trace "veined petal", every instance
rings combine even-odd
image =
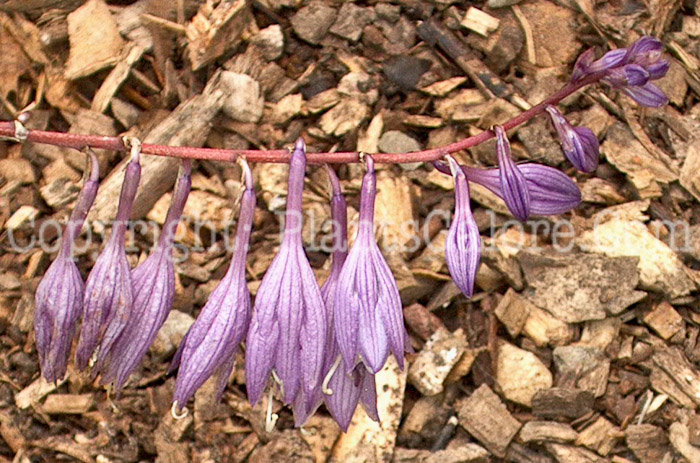
[[[181,344],[176,361],[179,367],[174,400],[181,408],[212,374],[220,374],[217,389],[217,400],[221,397],[233,367],[238,346],[246,335],[251,315],[251,299],[246,282],[245,273],[248,245],[254,217],[256,200],[253,185],[252,174],[246,163],[243,163],[247,187],[242,196],[236,235],[236,242],[232,260],[224,277],[214,290]]]
[[[126,258],[123,242],[123,236],[119,236],[113,232],[109,242],[98,258],[88,277],[85,288],[84,309],[83,319],[76,356],[76,364],[81,370],[86,368],[106,329],[107,321],[111,320],[110,315],[114,313],[124,314],[129,312],[133,303],[133,296],[129,264]],[[116,338],[117,333],[113,333],[112,337],[102,344],[105,349],[109,348]]]
[[[110,349],[100,349],[98,365],[103,371],[102,384],[114,382],[117,390],[121,389],[130,375],[138,366],[166,319],[175,295],[175,273],[172,255],[172,247],[175,231],[191,188],[191,163],[186,159],[183,163],[184,168],[179,176],[159,241],[155,251],[140,265],[131,272],[132,287],[134,295],[133,308],[123,329]]]
[[[662,42],[655,37],[649,36],[644,36],[632,43],[628,49],[626,56],[626,61],[639,64],[646,66],[658,60],[661,56],[664,46]]]
[[[382,368],[391,350],[402,367],[405,348],[406,333],[403,324],[402,308],[397,286],[386,261],[379,250],[374,237],[374,203],[376,195],[376,181],[372,157],[366,156],[367,172],[363,178],[360,205],[360,224],[357,238],[342,269],[337,285],[334,304],[334,327],[340,351],[348,371],[352,370],[359,360],[371,371],[376,372]]]
[[[84,283],[81,275],[73,259],[72,252],[74,241],[79,234],[89,210],[93,203],[97,193],[99,177],[99,165],[96,156],[90,151],[90,175],[83,185],[68,223],[63,232],[60,253],[47,270],[37,288],[34,320],[36,336],[36,343],[43,377],[50,382],[58,381],[64,377],[71,346],[76,331],[77,323],[83,311]]]
[[[660,107],[665,105],[668,103],[668,99],[661,89],[652,83],[648,81],[645,85],[638,87],[623,87],[621,90],[640,105],[648,107]]]
[[[464,171],[452,157],[447,156],[455,183],[455,213],[447,236],[445,253],[447,265],[453,280],[462,293],[468,298],[472,298],[475,279],[480,260],[481,244],[479,231],[471,211],[468,184]]]
[[[563,115],[554,107],[550,105],[545,108],[550,116],[554,126],[558,133],[563,152],[569,161],[579,170],[585,172],[592,172],[598,167],[599,147],[597,138],[591,130],[585,127],[573,127]]]
[[[551,167],[533,163],[525,163],[518,166],[526,179],[531,201],[531,213],[538,215],[554,215],[564,213],[578,206],[581,201],[581,193],[575,183],[563,172]],[[499,179],[498,169],[484,169],[466,166],[461,166],[469,180],[484,186],[500,197],[503,197]]]
[[[69,353],[76,329],[77,322],[82,312],[82,304],[84,284],[78,268],[71,258],[60,256],[49,267],[36,290],[36,301],[34,321],[35,326],[37,351],[39,355],[42,374],[45,379],[50,382],[58,381],[64,377]]]
[[[117,212],[109,241],[89,275],[86,284],[84,306],[85,310],[78,348],[76,356],[79,369],[85,369],[99,343],[99,351],[95,372],[99,371],[110,349],[124,328],[131,313],[133,305],[133,295],[130,269],[126,256],[124,244],[124,236],[140,180],[141,168],[139,161],[138,152],[134,152],[131,162],[127,164]]]
[[[246,369],[249,398],[252,403],[257,402],[262,394],[269,374],[274,369],[280,379],[285,404],[296,403],[298,393],[304,394],[307,409],[315,389],[319,385],[327,330],[324,304],[321,293],[303,249],[301,237],[302,213],[302,198],[306,160],[304,140],[298,139],[290,163],[285,229],[281,247],[265,275],[257,293],[247,344]]]
[[[494,127],[497,138],[497,151],[499,166],[499,173],[501,186],[502,196],[508,208],[517,219],[524,221],[530,216],[530,197],[524,176],[520,171],[518,166],[512,161],[510,147],[505,130],[500,126]]]

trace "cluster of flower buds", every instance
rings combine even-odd
[[[374,208],[377,186],[373,156],[363,155],[366,172],[362,180],[358,229],[352,248],[348,250],[347,206],[336,173],[326,165],[330,181],[334,244],[330,273],[323,285],[319,287],[302,245],[302,198],[306,166],[306,144],[299,138],[291,154],[284,231],[280,249],[263,278],[253,305],[246,281],[246,261],[256,205],[253,177],[248,165],[242,160],[245,188],[242,197],[233,256],[227,272],[206,303],[178,349],[170,370],[178,369],[173,406],[174,413],[180,411],[209,377],[218,376],[217,394],[220,398],[231,374],[239,344],[246,342],[246,386],[251,404],[260,401],[269,385],[270,395],[277,386],[282,401],[293,409],[296,424],[301,427],[322,403],[345,431],[359,403],[371,418],[378,420],[375,377],[392,354],[403,369],[405,352],[412,351],[405,327],[398,286],[375,238]],[[175,231],[191,187],[191,166],[184,160],[157,248],[145,261],[131,271],[125,254],[124,235],[140,179],[139,142],[131,141],[132,157],[126,168],[117,214],[111,236],[84,284],[72,256],[72,248],[96,194],[99,174],[93,154],[89,179],[85,182],[65,232],[59,255],[47,271],[36,292],[36,338],[43,376],[51,382],[63,378],[78,321],[82,316],[82,324],[75,361],[81,370],[92,366],[92,375],[121,389],[140,362],[166,318],[174,297],[174,268],[172,250]],[[461,164],[450,155],[432,165],[454,179],[455,209],[445,244],[446,263],[455,284],[467,298],[472,297],[481,254],[481,237],[470,207],[469,182],[480,184],[501,197],[514,217],[524,221],[532,215],[557,215],[575,208],[582,201],[578,187],[566,174],[550,166],[514,162],[505,128],[497,126],[491,130],[497,141],[498,168],[485,169]],[[607,83],[622,90],[644,105],[655,106],[666,98],[650,81],[659,78],[669,67],[660,57],[661,42],[645,36],[627,49],[611,51],[596,62],[589,50],[578,60],[574,74],[575,82],[597,73]],[[578,169],[587,173],[596,169],[599,155],[598,140],[590,129],[574,126],[552,105],[546,107],[567,158]]]
[[[629,48],[614,49],[608,52],[596,61],[594,49],[589,49],[578,58],[572,74],[572,81],[577,82],[594,74],[602,74],[601,81],[616,89],[621,90],[640,105],[650,107],[659,107],[665,105],[668,101],[666,95],[651,81],[659,79],[665,75],[670,65],[669,61],[662,58],[663,44],[655,37],[645,36],[634,42]]]

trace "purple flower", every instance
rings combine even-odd
[[[110,238],[102,253],[101,253],[87,279],[85,291],[83,319],[76,356],[76,363],[81,370],[85,369],[99,344],[99,350],[107,353],[125,325],[133,304],[133,294],[130,270],[125,251],[124,236],[140,179],[139,150],[133,150],[131,162],[127,165],[121,192],[118,209]],[[101,370],[98,363],[96,371]]]
[[[378,422],[376,395],[375,375],[359,365],[352,370],[348,370],[342,360],[333,322],[334,316],[334,301],[336,289],[343,265],[347,257],[347,208],[337,176],[331,168],[327,168],[333,192],[331,199],[331,214],[334,237],[331,272],[321,288],[321,292],[325,305],[329,329],[327,336],[322,374],[324,379],[310,403],[309,410],[295,410],[296,425],[301,425],[323,401],[332,416],[343,430],[347,430],[358,403],[362,403],[368,415]]]
[[[403,323],[402,307],[397,284],[386,261],[379,250],[374,233],[374,206],[376,194],[376,179],[373,159],[366,155],[367,172],[363,178],[360,203],[360,219],[358,233],[354,244],[344,264],[338,280],[334,304],[334,326],[341,353],[348,371],[352,371],[357,363],[362,362],[372,374],[378,372],[384,365],[391,350],[402,369],[407,335]]]
[[[494,130],[497,137],[497,152],[499,167],[499,174],[501,186],[502,196],[508,208],[515,218],[524,221],[530,216],[530,195],[527,187],[525,178],[519,168],[512,159],[510,145],[505,130],[500,126],[495,126]]]
[[[579,170],[585,172],[592,172],[598,167],[599,151],[599,144],[596,136],[591,130],[585,127],[573,127],[568,121],[554,106],[548,105],[546,109],[550,116],[555,128],[559,135],[561,145],[565,155],[570,162]]]
[[[533,163],[527,163],[517,166],[525,178],[530,197],[530,213],[538,215],[554,215],[567,212],[579,205],[581,201],[581,193],[577,186],[567,175],[556,169],[551,167]],[[465,166],[461,166],[469,180],[484,186],[500,197],[504,196],[500,185],[498,169],[484,169]]]
[[[121,389],[130,375],[140,363],[166,319],[174,298],[175,290],[175,274],[172,253],[173,242],[178,223],[191,188],[191,161],[183,160],[183,167],[174,191],[171,202],[156,249],[146,260],[131,272],[132,288],[134,296],[132,310],[122,331],[109,350],[100,349],[99,355],[102,374],[101,383],[106,384],[114,381],[117,390]]]
[[[606,53],[599,59],[595,61],[595,53],[594,49],[589,49],[582,53],[576,61],[572,75],[572,81],[577,82],[593,74],[607,71],[625,63],[628,50],[624,48],[612,50]]]
[[[310,400],[314,391],[319,386],[327,330],[324,304],[317,282],[304,252],[301,233],[302,225],[302,197],[306,160],[304,140],[299,139],[291,156],[285,229],[282,244],[263,279],[256,295],[251,325],[247,336],[246,377],[249,398],[252,404],[260,399],[271,372],[279,380],[284,401],[287,405],[302,399],[297,395],[302,394],[304,402]]]
[[[252,174],[247,164],[243,161],[246,188],[242,197],[236,235],[236,245],[228,271],[214,290],[181,344],[171,369],[179,367],[174,398],[175,408],[182,408],[207,379],[215,373],[219,374],[218,378],[217,401],[222,395],[233,367],[236,351],[246,334],[250,320],[251,298],[246,281],[246,259],[255,211],[256,201]]]
[[[35,326],[37,351],[39,355],[42,375],[49,382],[58,381],[64,377],[68,358],[77,323],[82,313],[84,290],[84,282],[72,255],[73,243],[79,234],[89,210],[93,203],[98,190],[99,172],[98,160],[92,151],[89,151],[91,170],[90,176],[84,183],[68,223],[65,227],[59,255],[49,267],[37,288],[34,322]]]
[[[517,165],[525,179],[530,195],[530,209],[532,214],[539,215],[553,215],[565,213],[578,206],[581,201],[581,193],[577,186],[567,175],[552,167],[531,163]],[[503,197],[498,169],[494,168],[487,169],[467,166],[461,166],[469,181],[480,184],[502,198]],[[450,174],[450,169],[445,163],[435,162],[434,166],[443,173]]]
[[[668,99],[661,89],[649,81],[645,85],[637,87],[626,87],[620,88],[623,92],[639,104],[648,107],[660,107],[665,105],[668,103]]]
[[[609,51],[598,60],[594,60],[594,50],[588,50],[581,55],[575,64],[572,76],[572,81],[577,82],[591,75],[602,73],[601,81],[606,83],[612,87],[621,90],[641,105],[649,107],[659,107],[664,105],[669,101],[659,88],[651,82],[664,76],[669,69],[670,63],[662,58],[663,44],[654,37],[644,36],[637,40],[628,48],[623,48]]]
[[[464,172],[452,156],[447,156],[450,168],[455,184],[455,213],[448,234],[446,244],[446,260],[449,270],[454,282],[466,297],[472,298],[474,283],[480,260],[481,242],[478,228],[471,211],[468,183]]]
[[[609,71],[604,81],[617,88],[628,86],[640,86],[646,84],[651,76],[644,67],[636,64],[630,64],[619,68],[613,69]]]

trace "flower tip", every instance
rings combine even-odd
[[[374,160],[371,155],[366,154],[362,154],[361,157],[365,165],[368,174],[374,174],[375,171]]]
[[[464,173],[461,167],[457,161],[450,155],[447,155],[446,158],[449,164],[450,172],[453,177],[460,175],[464,175]]]
[[[303,138],[304,137],[299,137],[296,141],[294,151],[296,152],[300,151],[304,154],[306,154],[306,144]]]
[[[90,159],[90,166],[91,170],[89,180],[93,182],[99,182],[99,162],[97,157],[93,150],[88,150],[88,155]]]
[[[252,172],[248,163],[244,158],[240,158],[240,162],[243,172],[243,177],[246,185],[246,189],[250,190],[254,189],[254,182]]]

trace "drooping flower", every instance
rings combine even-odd
[[[255,299],[254,309],[246,343],[246,381],[250,403],[255,403],[259,400],[272,373],[280,383],[284,403],[308,403],[319,385],[327,330],[324,304],[318,285],[303,248],[302,237],[302,197],[306,162],[305,145],[303,139],[299,139],[291,156],[284,235],[280,249],[262,280]]]
[[[452,156],[447,156],[451,173],[455,183],[455,213],[447,236],[445,253],[447,265],[453,280],[462,293],[468,298],[472,297],[477,270],[480,262],[481,246],[481,241],[478,227],[471,212],[469,190],[466,176],[459,165]]]
[[[217,401],[221,397],[233,368],[235,355],[246,334],[250,322],[251,298],[246,281],[246,260],[255,211],[256,201],[252,174],[247,163],[242,161],[246,186],[240,205],[240,213],[237,226],[235,248],[232,259],[226,274],[211,294],[196,320],[189,330],[182,342],[170,370],[179,367],[174,398],[175,408],[181,409],[210,376],[218,372]]]
[[[348,254],[347,229],[347,205],[342,193],[339,181],[334,171],[327,166],[328,173],[333,192],[331,199],[331,215],[333,227],[332,232],[334,239],[330,274],[320,289],[325,305],[329,329],[327,336],[322,373],[324,379],[305,414],[295,408],[295,418],[298,425],[302,424],[316,409],[323,400],[332,416],[343,430],[347,430],[359,402],[371,418],[378,421],[375,375],[359,364],[352,370],[348,370],[341,357],[334,324],[334,310],[335,294],[342,269]]]
[[[537,215],[553,215],[565,213],[577,207],[581,201],[581,192],[573,181],[564,173],[551,167],[533,163],[518,164],[519,171],[524,175],[530,196],[530,213]],[[463,165],[461,166],[469,181],[482,185],[503,199],[499,173],[497,168],[480,168]],[[444,163],[436,162],[432,164],[441,172],[447,174],[451,173],[450,168]]]
[[[603,73],[601,80],[614,88],[621,90],[641,105],[649,107],[659,107],[664,105],[669,101],[664,93],[650,81],[656,80],[664,76],[670,67],[670,63],[662,57],[663,45],[656,37],[644,36],[637,40],[628,48],[615,49],[606,53],[598,60],[594,60],[594,50],[588,50],[581,55],[575,64],[572,78],[572,82],[578,82],[591,75]]]
[[[174,299],[175,291],[175,272],[172,251],[177,226],[191,188],[191,161],[185,160],[172,196],[171,202],[156,249],[148,258],[131,272],[132,288],[134,297],[132,310],[123,329],[109,350],[100,349],[98,362],[102,370],[101,382],[105,384],[113,382],[117,390],[122,388],[131,374],[139,364],[165,321]]]
[[[573,127],[563,115],[553,105],[547,105],[546,110],[550,116],[554,126],[558,133],[563,152],[569,161],[579,170],[585,172],[592,172],[598,167],[599,153],[599,145],[598,140],[594,133],[588,127]]]
[[[499,173],[502,193],[502,197],[513,216],[522,221],[526,221],[530,214],[530,195],[527,187],[525,178],[517,164],[512,160],[510,144],[505,131],[502,126],[495,126],[494,129],[497,139],[497,154],[499,166]]]
[[[39,356],[42,375],[49,382],[59,381],[64,377],[68,358],[79,318],[82,314],[84,291],[84,283],[73,257],[73,244],[80,231],[97,194],[99,178],[99,163],[94,153],[89,151],[91,171],[89,177],[83,185],[68,223],[64,229],[60,251],[57,257],[47,270],[37,288],[34,321],[35,326],[37,351]]]
[[[334,306],[334,325],[340,351],[348,371],[352,371],[358,363],[363,363],[370,372],[377,373],[384,365],[391,351],[402,369],[407,336],[403,322],[402,306],[397,284],[386,261],[379,250],[374,233],[374,206],[376,194],[376,178],[373,159],[369,156],[365,156],[367,171],[363,178],[360,203],[360,218],[357,238],[344,264],[338,280]]]
[[[96,262],[87,279],[85,290],[83,319],[76,356],[76,364],[82,371],[87,367],[96,349],[107,352],[116,340],[125,325],[133,305],[133,294],[130,270],[125,251],[125,232],[139,184],[141,169],[139,161],[140,148],[132,148],[132,157],[126,168],[119,201],[119,205],[109,240]],[[95,371],[100,371],[99,363]]]

